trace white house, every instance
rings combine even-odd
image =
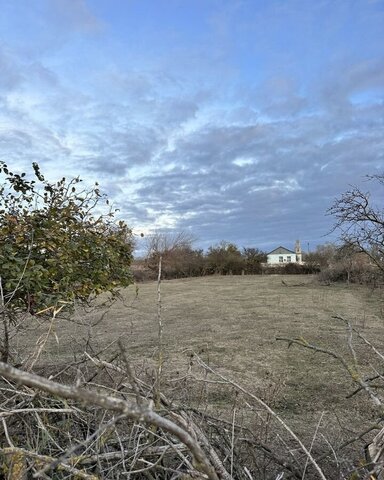
[[[280,246],[273,250],[267,254],[267,265],[279,265],[289,263],[297,263],[302,264],[302,254],[301,250],[300,241],[296,241],[295,251],[290,250],[284,247]]]

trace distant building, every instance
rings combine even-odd
[[[300,242],[298,239],[295,246],[295,251],[287,249],[287,248],[280,246],[273,250],[267,254],[267,265],[280,265],[290,263],[296,263],[303,264]]]

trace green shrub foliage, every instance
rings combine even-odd
[[[3,183],[0,189],[0,270],[3,301],[10,312],[27,311],[34,313],[47,309],[69,307],[76,301],[88,301],[92,296],[105,292],[116,293],[118,287],[132,284],[130,265],[132,260],[133,242],[132,232],[123,221],[115,222],[115,212],[108,208],[108,214],[100,214],[100,207],[109,201],[100,192],[97,183],[90,189],[83,188],[82,181],[78,178],[67,180],[63,178],[54,184],[45,179],[36,163],[33,164],[34,180],[28,180],[25,174],[12,173],[4,162],[0,162],[0,174],[3,178]]]

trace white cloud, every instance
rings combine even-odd
[[[237,166],[240,167],[248,166],[257,163],[254,159],[245,157],[239,157],[239,158],[234,159],[232,163]]]
[[[131,225],[148,232],[155,229],[192,229],[202,242],[224,239],[255,244],[288,238],[292,231],[303,239],[312,231],[311,241],[320,241],[331,221],[322,217],[332,198],[367,173],[375,173],[383,166],[383,46],[376,32],[377,46],[365,29],[368,53],[344,52],[346,40],[341,39],[336,52],[326,42],[339,38],[337,30],[348,8],[321,2],[311,7],[303,2],[255,2],[224,2],[224,8],[201,2],[202,13],[191,32],[174,19],[174,31],[143,18],[137,19],[132,32],[122,31],[117,5],[102,19],[95,13],[97,2],[56,0],[49,2],[42,0],[36,8],[26,1],[23,10],[11,1],[4,11],[12,25],[7,32],[7,42],[0,43],[0,157],[25,169],[33,161],[41,162],[50,179],[62,175],[80,175],[90,182],[98,179]],[[356,2],[373,31],[377,24],[363,3]],[[311,26],[315,39],[308,38],[308,45],[297,43]],[[317,18],[325,31],[316,31]],[[299,28],[285,32],[283,26]],[[281,220],[282,211],[287,212],[287,219]],[[285,40],[284,53],[278,45]],[[99,6],[110,7],[102,0]],[[193,4],[186,2],[185,10]]]

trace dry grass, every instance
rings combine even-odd
[[[384,352],[383,295],[378,291],[372,292],[363,287],[342,285],[320,286],[311,277],[295,276],[217,276],[211,277],[166,281],[162,283],[165,361],[164,367],[165,379],[164,388],[182,398],[200,402],[202,393],[198,388],[185,391],[181,394],[183,382],[176,379],[182,378],[189,366],[191,352],[196,352],[215,369],[272,402],[277,412],[302,435],[309,438],[314,432],[321,413],[325,411],[323,426],[329,432],[337,425],[338,432],[346,432],[340,440],[364,428],[378,417],[362,392],[349,400],[344,397],[354,388],[351,381],[336,360],[321,354],[303,350],[295,346],[288,348],[286,343],[275,341],[276,336],[304,337],[308,341],[344,353],[348,357],[346,326],[331,317],[335,314],[342,315],[358,326],[367,338]],[[97,325],[90,327],[100,314],[78,312],[74,317],[77,323],[63,322],[56,327],[59,345],[52,336],[40,360],[40,366],[68,362],[84,351],[84,342],[90,338],[93,350],[104,349],[111,341],[122,338],[135,368],[150,376],[154,367],[157,338],[157,302],[156,283],[140,284],[137,299],[134,286],[123,292],[124,302],[118,301]],[[233,404],[234,393],[213,385],[204,391],[204,401],[208,401],[211,410],[222,411]],[[371,375],[370,363],[372,358],[361,344],[356,344],[356,352],[361,354],[362,370]],[[38,329],[31,329],[19,341],[30,346],[38,335]],[[105,359],[117,350],[117,346],[111,346],[105,354]]]

